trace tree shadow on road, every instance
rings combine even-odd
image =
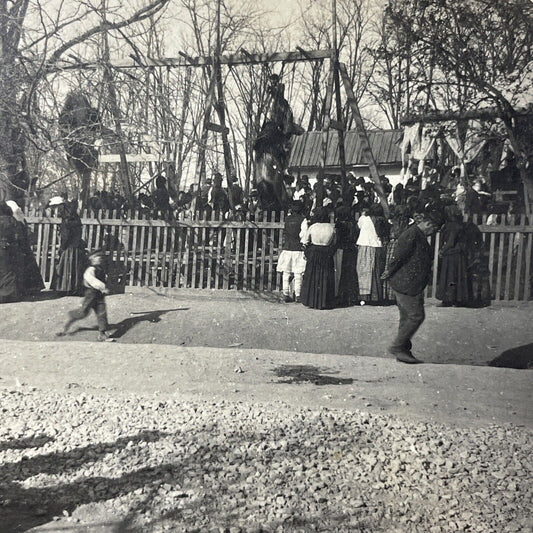
[[[170,434],[165,432],[146,430],[135,435],[125,436],[109,443],[98,443],[84,447],[75,448],[66,452],[58,452],[39,455],[16,462],[4,462],[0,467],[0,500],[3,504],[0,509],[1,533],[22,533],[34,527],[48,523],[56,516],[61,516],[64,510],[70,512],[80,504],[99,501],[112,497],[109,493],[104,497],[98,493],[98,484],[107,483],[106,489],[113,495],[125,494],[149,481],[158,468],[149,467],[115,480],[98,476],[85,478],[81,481],[55,487],[35,488],[24,488],[22,482],[26,479],[40,475],[59,475],[69,470],[82,467],[86,463],[92,461],[96,462],[106,455],[142,442],[154,442]],[[0,443],[0,449],[17,448],[22,444],[27,448],[37,448],[52,439],[39,437],[4,442]]]
[[[529,369],[533,368],[533,343],[520,346],[506,350],[488,363],[488,366],[497,367],[501,367],[517,369]]]

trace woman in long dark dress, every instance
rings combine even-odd
[[[21,239],[19,226],[12,214],[11,208],[4,202],[0,202],[0,303],[12,302],[18,300],[20,295],[19,285],[17,281],[17,276],[20,266],[20,241]]]
[[[58,264],[52,278],[51,289],[60,292],[72,294],[81,294],[83,291],[83,274],[87,264],[87,257],[85,251],[85,245],[82,239],[82,227],[81,220],[77,213],[74,204],[64,203],[60,205],[60,216],[62,220],[60,228],[61,243],[60,244],[61,253]]]
[[[20,238],[19,247],[19,253],[20,267],[17,276],[17,281],[19,288],[20,294],[27,294],[41,291],[45,286],[36,260],[31,247],[30,231],[25,220],[24,214],[16,202],[12,201],[5,202],[10,208],[18,226]]]
[[[461,214],[458,208],[449,205],[446,209],[447,221],[441,230],[442,246],[439,252],[440,262],[439,274],[436,295],[437,299],[441,300],[441,306],[462,305],[466,305],[469,300],[469,292],[466,245],[464,226],[461,220]]]
[[[302,288],[301,300],[305,306],[317,309],[327,309],[333,307],[335,298],[335,276],[333,256],[335,252],[335,226],[329,222],[329,213],[326,208],[321,208],[315,213],[313,222],[308,229],[304,241],[306,248],[305,254],[307,259]]]
[[[336,222],[335,226],[337,241],[337,250],[335,255],[337,290],[336,290],[339,305],[352,305],[358,302],[359,294],[357,276],[357,248],[356,243],[358,235],[358,227],[352,215],[349,207],[343,206],[336,209]]]

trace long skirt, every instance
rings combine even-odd
[[[357,250],[352,248],[348,248],[341,250],[337,250],[336,257],[336,295],[340,304],[345,305],[350,305],[357,302],[359,293],[356,265],[357,261]]]
[[[34,255],[29,246],[22,251],[22,274],[19,281],[20,291],[23,293],[37,292],[41,290],[45,287],[41,274]]]
[[[333,307],[335,296],[335,277],[333,257],[334,250],[329,246],[324,246],[310,245],[306,253],[307,259],[302,288],[301,300],[305,306],[317,309],[327,309]]]
[[[466,304],[469,302],[471,291],[469,287],[466,258],[463,253],[454,253],[441,258],[436,296],[438,300],[451,304]]]
[[[73,294],[82,294],[84,290],[83,281],[83,273],[88,263],[86,255],[83,249],[79,248],[67,248],[61,255],[60,259],[52,278],[51,289],[60,292],[67,292]]]
[[[372,302],[381,302],[384,300],[383,289],[383,282],[380,278],[384,270],[386,257],[384,247],[378,247],[358,246],[357,267],[357,273],[359,285],[359,292],[362,299]]]
[[[19,289],[17,281],[17,264],[16,257],[6,249],[0,248],[0,303],[10,302],[18,300],[19,296]]]

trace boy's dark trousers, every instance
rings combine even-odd
[[[85,318],[89,313],[92,308],[95,311],[97,318],[99,332],[103,333],[108,329],[107,310],[106,312],[105,295],[101,292],[91,288],[86,288],[83,301],[80,308],[69,312],[69,316],[70,318],[69,323]]]

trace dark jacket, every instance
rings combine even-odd
[[[393,289],[400,293],[413,296],[421,293],[428,283],[431,275],[432,257],[432,252],[426,237],[416,224],[412,224],[405,229],[400,235],[397,241],[388,269],[388,275],[390,279],[390,284]]]
[[[283,233],[284,241],[283,249],[289,251],[302,251],[303,247],[299,236],[302,222],[304,221],[304,217],[300,214],[290,214],[285,220]]]

